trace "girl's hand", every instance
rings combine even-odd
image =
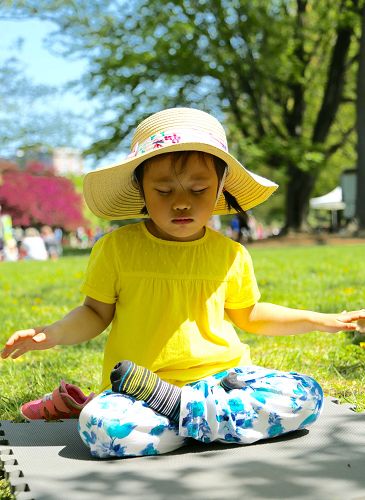
[[[45,350],[54,347],[57,343],[54,335],[50,334],[46,327],[37,327],[33,329],[21,330],[16,332],[8,339],[2,352],[1,351],[1,356],[4,360],[10,356],[15,359],[27,352],[33,350]]]
[[[332,314],[324,315],[328,317],[329,321],[325,321],[321,330],[331,333],[335,333],[341,331],[356,331],[361,333],[365,333],[365,309],[360,310],[347,312],[346,310],[339,314]]]

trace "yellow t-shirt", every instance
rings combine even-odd
[[[122,227],[104,236],[94,244],[81,292],[99,301],[116,305],[116,311],[105,347],[101,391],[110,387],[110,372],[118,361],[128,359],[157,373],[162,379],[180,386],[231,367],[250,364],[249,346],[241,343],[233,326],[225,316],[225,309],[247,308],[257,302],[260,296],[256,281],[250,256],[244,247],[208,227],[202,239],[189,242],[166,241],[150,235],[143,221]]]

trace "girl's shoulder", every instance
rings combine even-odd
[[[242,253],[245,249],[241,244],[235,241],[221,233],[217,231],[207,227],[207,231],[209,231],[209,235],[208,242],[216,247],[237,253],[237,252]]]
[[[127,249],[131,247],[131,243],[135,242],[141,239],[141,229],[139,223],[130,223],[132,224],[125,225],[105,234],[95,242],[93,249],[94,254],[102,253],[110,255],[121,252],[125,248]]]
[[[124,241],[125,242],[130,239],[135,239],[141,238],[142,234],[141,221],[136,223],[129,223],[118,228],[107,234],[102,237],[107,239],[104,241],[116,241],[120,242]]]

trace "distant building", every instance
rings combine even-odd
[[[64,175],[71,174],[81,175],[83,170],[83,160],[80,151],[72,148],[63,147],[61,148],[55,148],[53,151],[53,166],[56,174],[60,175]]]
[[[61,176],[70,174],[81,175],[83,171],[83,159],[80,151],[69,147],[62,147],[51,149],[44,147],[31,148],[33,149],[23,150],[21,149],[17,151],[16,161],[20,168],[23,169],[31,163],[40,163],[47,169],[53,169],[54,173]]]

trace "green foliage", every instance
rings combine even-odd
[[[96,117],[98,138],[88,152],[100,157],[125,146],[136,123],[146,116],[164,107],[190,105],[212,112],[225,122],[231,141],[232,152],[251,168],[262,174],[269,169],[274,181],[282,180],[293,195],[286,209],[287,224],[301,225],[314,181],[319,178],[318,190],[334,188],[346,160],[346,169],[354,160],[354,101],[360,19],[358,1],[350,0],[341,3],[309,0],[299,2],[289,1],[256,0],[241,2],[237,0],[201,1],[138,0],[127,2],[120,0],[67,2],[30,0],[13,2],[7,12],[22,16],[33,15],[53,21],[58,27],[48,43],[64,54],[86,57],[90,65],[81,84],[87,87],[90,97],[98,97],[102,103]],[[301,183],[297,182],[298,172],[303,172]]]
[[[286,227],[297,229],[302,228],[311,194],[321,194],[337,185],[341,171],[355,165],[355,107],[362,1],[347,0],[340,3],[314,0],[292,1],[254,0],[250,2],[185,0],[176,2],[151,0],[136,0],[130,3],[123,0],[64,2],[56,0],[26,1],[20,0],[3,4],[4,16],[28,17],[35,16],[54,22],[58,28],[49,38],[48,43],[53,49],[67,56],[79,56],[88,59],[89,67],[80,83],[80,88],[86,87],[90,98],[97,97],[101,104],[95,115],[95,142],[87,151],[99,157],[118,149],[124,152],[134,125],[148,114],[167,106],[193,105],[214,113],[225,122],[233,152],[252,169],[260,173],[270,168],[269,176],[278,181],[283,179],[282,212],[285,198]]]
[[[275,151],[281,149],[281,142],[290,136],[299,140],[310,140],[322,101],[323,93],[328,77],[327,71],[338,28],[359,26],[359,17],[350,1],[340,7],[327,2],[301,2],[306,7],[300,13],[295,2],[252,1],[244,3],[236,1],[198,2],[191,0],[180,2],[137,0],[131,3],[113,0],[88,2],[81,0],[76,7],[72,2],[42,1],[14,2],[10,11],[20,15],[35,15],[53,20],[60,28],[48,42],[66,54],[74,53],[89,58],[90,67],[83,83],[87,84],[90,94],[102,97],[109,117],[105,124],[107,135],[92,149],[103,155],[116,147],[139,118],[165,105],[191,103],[212,111],[223,112],[231,123],[246,137],[260,141],[270,136],[280,142],[273,145]],[[298,102],[297,92],[304,92],[304,113],[295,125],[301,128],[296,131],[290,130]],[[267,151],[265,142],[263,152],[265,158],[270,158],[271,151]],[[348,90],[355,88],[353,78],[348,80]],[[287,153],[281,152],[284,160]]]

